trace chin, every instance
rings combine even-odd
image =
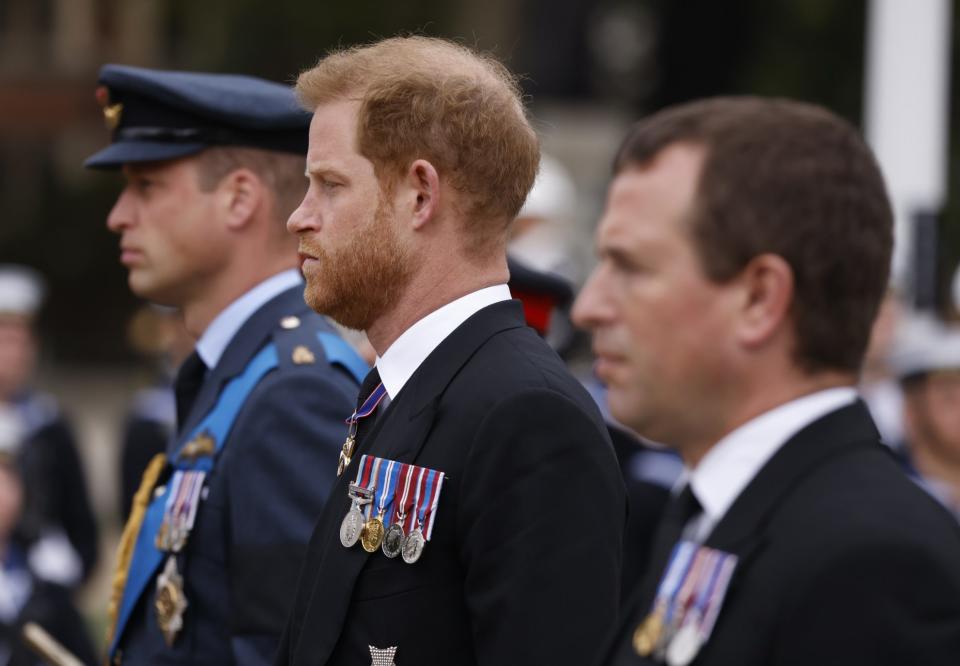
[[[138,279],[132,272],[128,279],[128,284],[132,292],[139,297],[155,304],[172,307],[181,307],[183,306],[174,295],[173,290],[154,283],[142,278]]]

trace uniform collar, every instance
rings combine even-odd
[[[687,469],[678,482],[678,488],[688,482],[703,509],[703,514],[695,523],[688,526],[688,536],[699,539],[704,538],[723,517],[736,499],[773,455],[794,435],[823,416],[857,400],[856,390],[851,387],[836,387],[809,394],[779,406],[756,417],[734,430],[715,444],[693,470]]]
[[[397,395],[416,370],[441,342],[465,321],[478,311],[492,304],[512,299],[507,284],[501,284],[474,291],[443,306],[422,318],[400,335],[382,356],[377,356],[376,365],[383,383],[391,400],[395,400]]]
[[[289,269],[272,276],[245,293],[220,312],[202,334],[196,345],[196,351],[209,370],[216,367],[228,345],[244,323],[263,305],[281,293],[301,283],[300,273],[295,269]]]

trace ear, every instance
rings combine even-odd
[[[794,294],[794,275],[792,269],[785,259],[775,254],[761,254],[751,260],[736,279],[741,283],[743,297],[740,308],[737,337],[747,348],[755,348],[764,345],[784,329],[788,322],[790,309]]]
[[[264,186],[260,179],[251,171],[245,168],[241,168],[233,171],[223,178],[219,186],[221,207],[224,212],[228,228],[236,230],[247,226],[266,195]]]
[[[421,229],[438,214],[440,202],[440,182],[437,170],[428,160],[418,159],[411,164],[404,179],[409,197],[408,202],[412,225],[415,230]]]

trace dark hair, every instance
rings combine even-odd
[[[704,147],[705,156],[689,221],[693,241],[707,277],[719,283],[733,278],[757,255],[771,253],[782,257],[794,271],[795,293],[790,312],[796,335],[795,361],[807,371],[831,370],[858,371],[867,347],[870,330],[887,287],[892,249],[892,212],[881,173],[873,155],[854,128],[825,108],[789,100],[748,97],[711,98],[669,108],[636,123],[619,149],[614,166],[615,173],[647,164],[670,144],[687,143]]]

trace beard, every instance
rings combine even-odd
[[[331,252],[309,244],[301,238],[301,251],[316,258],[319,266],[306,276],[305,300],[312,309],[333,319],[345,327],[358,330],[366,330],[387,312],[398,299],[410,281],[413,270],[409,252],[401,242],[385,204],[381,199],[371,220],[355,232],[345,245]]]

